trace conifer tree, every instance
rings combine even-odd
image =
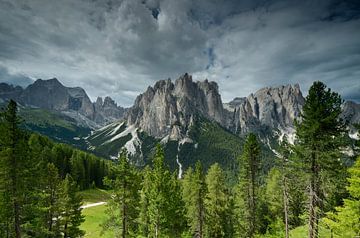
[[[63,235],[64,238],[71,237],[80,237],[84,235],[84,231],[82,231],[79,227],[84,220],[84,216],[81,213],[82,198],[77,194],[78,188],[76,183],[68,173],[62,183],[60,198],[61,217],[59,221],[60,231]]]
[[[151,170],[149,166],[146,166],[142,172],[142,179],[143,181],[141,185],[142,187],[140,193],[140,210],[138,219],[139,227],[139,234],[145,237],[148,236],[149,232],[149,228],[150,224],[148,212],[149,199],[151,178]]]
[[[61,186],[60,188],[61,182],[57,169],[53,163],[49,163],[47,166],[47,171],[45,175],[45,183],[43,201],[45,209],[45,225],[47,232],[47,237],[58,237],[60,233],[59,229],[59,225],[58,221],[61,215],[59,199]]]
[[[120,155],[118,164],[112,167],[112,174],[115,178],[107,177],[104,180],[104,184],[113,189],[113,193],[111,199],[108,203],[106,212],[108,216],[107,220],[104,222],[103,226],[105,230],[110,229],[115,231],[115,236],[124,238],[134,236],[138,226],[137,222],[139,202],[139,187],[140,181],[135,167],[131,165],[127,157],[127,150],[122,150]]]
[[[255,135],[250,133],[247,138],[244,147],[243,153],[241,157],[240,166],[239,179],[239,183],[236,190],[236,199],[235,201],[237,209],[236,210],[236,214],[238,218],[237,231],[239,236],[250,237],[254,237],[257,231],[258,227],[258,215],[259,205],[258,201],[259,193],[258,189],[259,189],[258,175],[259,171],[259,163],[260,147]]]
[[[19,127],[20,121],[19,117],[17,115],[17,103],[11,99],[6,109],[1,113],[0,140],[0,197],[0,219],[1,217],[0,226],[1,232],[7,237],[14,237],[19,238],[23,235],[22,226],[25,222],[23,207],[25,202],[26,189],[25,182],[28,177],[26,166],[27,160],[27,145],[25,135]]]
[[[190,167],[186,172],[184,176],[182,190],[182,196],[185,203],[186,211],[186,216],[190,229],[191,234],[195,237],[202,238],[204,237],[205,212],[205,207],[204,203],[206,192],[205,175],[204,177],[202,166],[200,161],[197,161],[195,167],[195,171]]]
[[[340,150],[343,143],[343,136],[345,131],[345,127],[340,118],[342,100],[339,94],[327,89],[326,85],[321,82],[314,82],[310,89],[304,105],[299,124],[296,122],[296,135],[297,143],[296,152],[303,162],[303,168],[309,176],[309,206],[308,211],[309,215],[308,238],[318,237],[318,224],[320,215],[321,215],[324,203],[324,187],[321,181],[326,180],[326,177],[330,179],[329,172],[334,174],[331,176],[337,177],[336,173],[342,168],[340,157]]]
[[[360,158],[359,156],[355,163],[349,170],[350,178],[348,178],[349,184],[346,188],[350,195],[350,197],[344,200],[344,205],[336,208],[336,213],[330,211],[327,215],[327,218],[323,218],[325,222],[338,237],[356,237],[360,236]]]
[[[207,194],[205,199],[206,221],[206,237],[218,238],[225,237],[230,237],[228,226],[228,220],[233,217],[229,214],[230,195],[226,187],[225,182],[225,177],[223,171],[217,162],[210,167],[206,176]]]
[[[153,159],[153,167],[146,176],[146,182],[143,187],[141,194],[141,215],[140,213],[142,231],[148,231],[144,235],[148,237],[155,237],[155,238],[167,236],[174,237],[178,237],[183,232],[184,222],[183,206],[181,198],[181,191],[178,180],[176,178],[176,174],[171,174],[169,170],[164,163],[164,152],[160,145],[157,145],[156,153]]]

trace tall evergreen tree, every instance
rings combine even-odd
[[[43,201],[45,209],[45,218],[44,216],[46,231],[47,229],[47,237],[58,237],[60,233],[59,229],[59,225],[58,221],[61,215],[59,199],[60,195],[61,183],[57,169],[53,163],[49,163],[47,166],[47,171],[45,175],[45,181],[44,194]]]
[[[1,230],[5,237],[14,237],[18,238],[22,236],[22,226],[25,222],[23,208],[26,201],[25,198],[27,186],[25,186],[26,179],[29,178],[26,165],[28,157],[27,152],[27,144],[24,132],[19,129],[20,120],[17,114],[17,105],[15,101],[11,100],[8,105],[5,111],[1,112],[0,139],[0,202],[0,218]]]
[[[139,202],[139,187],[140,181],[135,167],[131,165],[127,157],[127,150],[122,150],[120,155],[118,164],[112,167],[112,174],[115,178],[106,177],[104,180],[104,184],[113,189],[113,193],[111,199],[108,203],[106,212],[109,216],[103,225],[104,229],[110,229],[115,230],[115,236],[124,238],[127,237],[133,237],[136,231],[138,226],[137,222]]]
[[[340,149],[343,144],[342,136],[345,131],[345,127],[340,118],[342,100],[339,94],[327,89],[326,85],[321,82],[314,82],[310,89],[303,108],[301,116],[300,123],[296,123],[296,134],[297,144],[296,151],[298,155],[303,161],[303,168],[309,176],[309,225],[308,234],[309,238],[318,237],[318,227],[319,217],[322,211],[324,203],[324,187],[322,183],[323,180],[330,177],[328,173],[337,173],[342,166],[340,159]]]
[[[79,227],[84,220],[84,216],[81,213],[82,198],[77,194],[78,188],[76,183],[68,173],[62,183],[62,185],[60,197],[60,201],[61,217],[59,221],[60,228],[61,234],[62,232],[64,238],[71,237],[80,237],[84,235],[84,231],[82,231]]]
[[[146,166],[144,170],[142,172],[142,179],[143,181],[141,185],[142,187],[140,193],[140,210],[138,219],[139,227],[139,234],[145,237],[148,236],[149,232],[149,228],[150,224],[148,211],[149,201],[150,190],[151,186],[150,187],[151,181],[151,170],[149,166]]]
[[[231,237],[231,229],[229,229],[228,222],[233,217],[229,213],[230,195],[225,183],[225,176],[223,171],[220,167],[219,164],[215,163],[210,167],[206,176],[207,193],[205,201],[206,219],[206,237],[218,238],[225,237]]]
[[[344,199],[344,205],[336,208],[336,213],[332,212],[329,212],[324,220],[327,225],[331,228],[338,237],[360,237],[360,156],[355,163],[354,166],[349,169],[350,178],[348,178],[349,184],[346,188],[350,194],[350,198]]]
[[[257,231],[258,227],[258,215],[259,205],[258,201],[259,185],[258,179],[259,167],[259,163],[260,147],[255,135],[250,133],[247,138],[244,147],[240,162],[239,183],[236,190],[236,204],[237,208],[236,210],[236,214],[238,218],[238,224],[237,231],[239,236],[250,237],[254,237]]]
[[[205,212],[205,207],[204,203],[206,192],[205,175],[204,177],[202,166],[200,161],[197,161],[194,172],[191,167],[190,167],[185,174],[183,181],[182,192],[182,196],[185,203],[186,211],[186,216],[190,229],[191,234],[195,237],[202,238],[204,237]]]
[[[181,191],[178,180],[176,178],[176,174],[171,174],[169,170],[164,163],[164,152],[160,145],[157,145],[156,152],[153,161],[153,169],[147,174],[145,179],[147,180],[143,187],[141,194],[141,212],[140,216],[142,223],[141,227],[143,231],[147,230],[147,234],[143,234],[148,237],[178,237],[182,233],[184,226],[184,221],[183,206],[181,198]]]

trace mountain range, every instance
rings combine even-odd
[[[285,134],[292,143],[295,133],[294,120],[298,118],[305,101],[298,84],[275,87],[262,88],[246,97],[238,97],[227,103],[223,103],[216,82],[205,81],[194,81],[191,75],[185,74],[174,81],[167,79],[156,82],[153,86],[149,86],[145,92],[136,97],[133,107],[125,108],[118,106],[109,96],[104,99],[99,97],[95,102],[91,102],[84,89],[78,87],[72,88],[64,86],[56,79],[43,80],[39,79],[24,89],[18,86],[0,83],[0,98],[4,101],[14,99],[21,105],[20,109],[29,129],[42,133],[62,142],[69,143],[94,152],[99,155],[110,158],[116,157],[121,149],[125,147],[130,154],[134,162],[140,165],[146,164],[156,144],[160,142],[164,145],[166,158],[171,168],[178,168],[180,177],[183,169],[200,159],[205,166],[217,161],[226,166],[236,166],[236,157],[240,154],[245,135],[250,132],[256,133],[262,142],[264,149],[264,156],[270,164],[276,153],[275,148]],[[343,105],[342,117],[352,124],[360,122],[360,104],[346,100]],[[351,127],[350,137],[356,138],[357,136]]]

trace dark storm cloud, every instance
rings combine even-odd
[[[359,83],[360,69],[360,21],[359,4],[355,1],[286,1],[195,0],[107,0],[65,0],[57,1],[35,0],[30,1],[12,0],[0,0],[0,65],[8,71],[8,75],[24,75],[31,78],[49,78],[56,77],[69,86],[80,86],[86,89],[92,97],[110,95],[123,105],[131,105],[137,94],[143,91],[156,80],[170,77],[174,78],[185,72],[193,73],[196,79],[208,78],[218,82],[225,101],[230,100],[236,96],[245,96],[264,86],[299,82],[305,91],[314,80],[321,80],[328,84],[331,88],[340,92],[347,98],[360,101]]]
[[[4,82],[10,84],[14,86],[18,85],[24,88],[28,86],[29,84],[33,83],[33,80],[23,75],[19,74],[11,74],[7,71],[8,70],[0,65],[0,82]]]

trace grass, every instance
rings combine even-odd
[[[97,206],[84,209],[83,210],[82,212],[85,217],[85,222],[81,224],[80,228],[86,232],[84,237],[89,238],[100,238],[98,237],[107,238],[113,238],[114,236],[113,232],[109,231],[105,232],[102,236],[101,233],[102,229],[101,225],[105,220],[107,215],[105,214],[106,206],[107,205],[99,205],[101,206]]]
[[[102,229],[101,224],[105,221],[107,216],[105,213],[106,205],[102,205],[86,208],[82,210],[82,214],[85,216],[85,221],[81,224],[80,228],[86,232],[84,237],[89,238],[97,238],[102,237],[107,238],[114,237],[113,232],[107,231],[101,236]],[[105,202],[109,200],[111,195],[111,191],[96,188],[94,189],[90,189],[79,192],[83,199],[83,203],[86,204],[100,202]]]
[[[301,226],[294,229],[290,231],[290,238],[303,238],[308,236],[308,228],[305,224],[305,226]],[[331,237],[330,230],[329,230],[325,228],[320,227],[319,230],[319,237]]]
[[[112,192],[108,190],[98,189],[100,188],[96,188],[94,189],[90,189],[82,191],[79,192],[83,199],[83,203],[85,204],[92,203],[101,202],[105,202],[110,199],[111,193]]]

